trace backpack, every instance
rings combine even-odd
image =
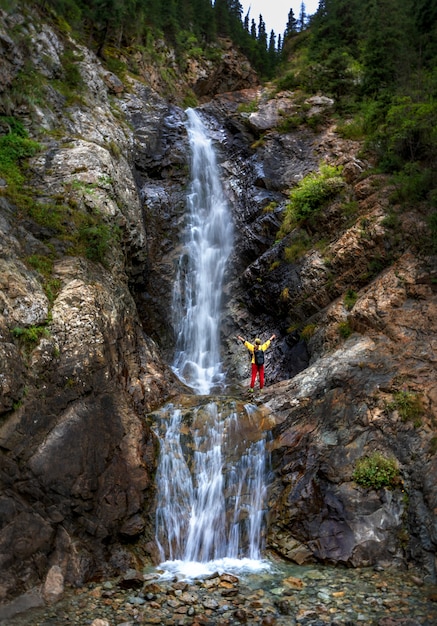
[[[254,360],[255,364],[259,366],[264,364],[264,352],[265,351],[254,348],[253,355],[254,353]]]

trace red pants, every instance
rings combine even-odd
[[[258,373],[259,377],[259,383],[260,389],[262,389],[264,385],[264,365],[257,365],[254,363],[252,363],[251,381],[250,388],[254,388],[255,383],[257,375]]]

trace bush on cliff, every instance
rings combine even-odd
[[[341,176],[341,168],[322,164],[318,173],[310,173],[301,180],[296,187],[292,189],[289,196],[290,200],[286,207],[283,223],[279,232],[279,236],[282,237],[292,231],[295,227],[304,225],[311,222],[312,219],[328,201],[337,195],[344,185],[344,182]]]
[[[396,459],[383,456],[380,452],[375,452],[369,456],[364,457],[358,460],[352,477],[355,482],[363,487],[376,490],[385,487],[394,487],[397,481],[399,471]]]

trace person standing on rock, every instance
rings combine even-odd
[[[269,347],[273,339],[277,336],[274,333],[265,343],[261,344],[261,340],[258,338],[255,339],[253,344],[247,341],[241,336],[236,337],[241,341],[242,341],[251,354],[251,380],[249,392],[253,394],[256,379],[258,374],[259,380],[259,386],[261,391],[264,386],[264,382],[265,378],[264,373],[264,353]]]

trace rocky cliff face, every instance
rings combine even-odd
[[[31,15],[1,13],[0,36],[3,112],[18,115],[41,146],[27,173],[26,204],[2,182],[0,221],[0,375],[1,393],[0,598],[5,599],[41,582],[52,565],[59,565],[66,581],[76,584],[101,574],[117,573],[152,554],[155,443],[146,415],[170,397],[185,391],[168,367],[173,341],[170,313],[171,295],[188,179],[188,152],[183,109],[160,96],[147,81],[129,78],[124,84],[102,66],[92,53]],[[264,402],[274,424],[272,446],[273,471],[268,538],[269,548],[299,563],[314,560],[351,565],[420,561],[431,578],[435,576],[436,441],[435,436],[436,260],[419,247],[426,224],[418,206],[405,213],[393,206],[387,181],[370,173],[370,164],[359,159],[360,144],[342,139],[329,121],[330,100],[319,97],[300,102],[292,93],[275,94],[255,86],[253,74],[243,65],[241,74],[229,50],[223,57],[224,72],[192,68],[188,84],[205,100],[199,109],[218,147],[224,182],[234,216],[236,244],[226,283],[222,335],[229,384],[235,389],[247,384],[247,356],[233,337],[278,334],[267,363],[268,386]],[[290,187],[323,161],[343,166],[344,187],[320,215],[305,250],[292,261],[285,260],[299,232],[277,239]],[[357,459],[376,450],[396,458],[401,472],[394,489],[364,489],[351,480]],[[81,98],[74,98],[61,88],[67,49],[80,73]],[[38,75],[38,97],[13,94],[26,60]],[[284,131],[283,120],[297,116],[307,122]],[[344,299],[347,292],[354,292],[353,302]]]
[[[6,186],[1,201],[1,280],[0,305],[1,422],[0,426],[1,466],[0,597],[4,599],[38,583],[52,565],[60,565],[65,580],[75,584],[101,573],[122,570],[136,562],[125,541],[143,535],[153,537],[145,501],[152,502],[156,444],[142,418],[145,413],[182,388],[162,358],[158,344],[144,330],[130,286],[143,285],[148,263],[147,238],[141,201],[131,157],[138,145],[122,109],[134,117],[139,100],[144,110],[152,108],[155,118],[149,139],[151,150],[167,105],[150,90],[139,90],[114,98],[122,83],[103,69],[94,56],[31,16],[2,13],[3,103],[6,112],[27,53],[40,82],[38,105],[27,93],[14,113],[23,119],[31,135],[40,141],[41,149],[30,165],[22,197]],[[74,48],[83,88],[83,101],[70,99],[52,86],[63,77],[62,58],[68,48]],[[15,41],[8,35],[15,29]]]

